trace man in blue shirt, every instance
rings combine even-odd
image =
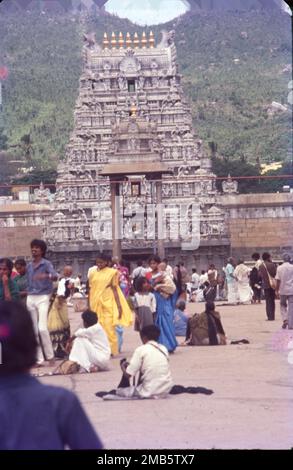
[[[58,275],[55,271],[52,264],[44,258],[47,248],[46,243],[42,240],[35,240],[31,242],[32,261],[27,266],[28,293],[27,300],[27,307],[31,315],[36,336],[39,341],[39,345],[37,351],[37,364],[40,365],[44,362],[44,358],[52,364],[54,360],[54,354],[47,324],[50,299],[53,289],[53,281],[58,280]]]
[[[0,450],[61,450],[66,448],[75,449],[102,449],[102,444],[86,415],[77,397],[71,392],[65,389],[41,384],[38,380],[29,375],[29,370],[35,362],[37,343],[29,313],[21,303],[12,301],[0,301],[0,342],[2,346],[2,361],[0,369]]]

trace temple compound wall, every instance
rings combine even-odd
[[[47,217],[51,207],[48,205],[18,202],[7,199],[0,198],[0,257],[9,257],[13,259],[19,257],[30,258],[31,254],[30,245],[30,241],[35,238],[43,238],[43,232]]]
[[[166,255],[172,264],[182,260],[189,269],[196,266],[198,270],[205,269],[208,263],[214,263],[220,269],[229,255],[237,259],[242,257],[249,262],[254,251],[262,252],[267,251],[271,252],[275,260],[280,260],[282,252],[289,252],[293,257],[293,193],[281,193],[279,194],[242,194],[218,195],[225,214],[228,231],[224,238],[218,235],[210,236],[201,235],[199,248],[195,250],[189,250],[179,249],[176,244],[166,243]],[[7,204],[0,206],[0,256],[17,257],[30,257],[30,241],[34,238],[42,238],[46,224],[51,215],[52,209],[49,204]],[[81,242],[73,240],[60,245],[58,252],[49,251],[48,256],[54,263],[57,269],[61,269],[64,264],[73,264],[75,271],[85,275],[89,266],[94,265],[96,253],[102,249],[111,252],[111,240],[105,244],[98,240],[94,245],[85,241]],[[146,249],[130,249],[123,252],[123,257],[133,264],[140,257],[146,259],[152,254],[152,248]]]
[[[272,253],[274,259],[279,259],[282,252],[289,252],[293,255],[293,193],[278,193],[276,194],[254,194],[222,196],[222,202],[227,212],[228,227],[231,247],[231,254],[237,258],[240,256],[248,259],[253,251],[268,251]]]

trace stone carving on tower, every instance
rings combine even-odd
[[[51,217],[47,224],[46,237],[52,250],[68,241],[75,246],[82,241],[94,250],[102,244],[112,240],[109,179],[99,174],[106,163],[129,163],[140,160],[145,163],[163,162],[173,173],[163,176],[164,221],[166,242],[177,242],[178,249],[192,235],[191,205],[198,206],[201,221],[198,225],[198,230],[205,239],[223,236],[226,232],[223,212],[217,207],[217,193],[214,175],[211,170],[211,162],[203,147],[203,143],[193,132],[191,113],[184,96],[178,71],[176,49],[174,41],[174,31],[164,32],[161,41],[156,47],[154,35],[143,33],[141,38],[135,33],[132,39],[129,33],[109,36],[105,32],[102,45],[97,44],[94,33],[84,36],[83,65],[78,97],[74,113],[74,129],[69,140],[64,161],[59,164],[55,198]],[[146,247],[155,245],[149,238],[154,235],[152,203],[155,202],[150,182],[141,178],[140,191],[136,194],[130,191],[131,183],[129,179],[123,183],[121,189],[123,237],[122,247]],[[181,210],[181,218],[177,216]]]
[[[238,183],[236,180],[232,180],[231,176],[229,173],[227,180],[224,180],[222,183],[222,189],[224,194],[236,194],[238,191]]]

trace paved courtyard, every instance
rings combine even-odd
[[[213,389],[214,394],[210,396],[185,394],[158,400],[105,402],[95,396],[95,392],[115,388],[119,381],[121,374],[119,364],[121,357],[130,357],[134,348],[140,344],[138,334],[131,328],[125,331],[124,338],[123,355],[111,361],[111,370],[107,372],[66,376],[42,377],[44,383],[63,386],[76,392],[107,449],[153,449],[157,448],[208,449],[214,448],[221,449],[287,449],[293,447],[293,364],[289,365],[287,344],[293,333],[281,329],[281,320],[277,304],[276,322],[265,321],[265,305],[234,306],[219,306],[223,325],[229,340],[247,338],[251,343],[247,345],[233,345],[214,347],[179,347],[170,358],[171,369],[175,383],[187,386],[201,386]],[[71,309],[70,315],[73,329],[78,326],[80,315]],[[190,304],[188,308],[190,312],[201,312],[204,304]]]

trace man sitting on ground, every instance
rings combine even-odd
[[[85,328],[78,329],[70,340],[73,343],[69,358],[69,360],[77,363],[77,364],[88,372],[96,372],[99,370],[106,370],[108,369],[111,351],[107,336],[103,328],[98,322],[98,318],[95,312],[87,310],[81,314]]]
[[[124,359],[120,362],[123,373],[122,379],[116,391],[116,395],[105,395],[103,399],[136,398],[163,398],[167,396],[173,385],[173,381],[170,373],[168,352],[165,347],[157,342],[160,335],[160,329],[154,325],[147,325],[142,329],[140,334],[143,344],[136,349],[129,363]],[[130,378],[136,376],[137,374],[139,378],[136,386],[130,386]]]

